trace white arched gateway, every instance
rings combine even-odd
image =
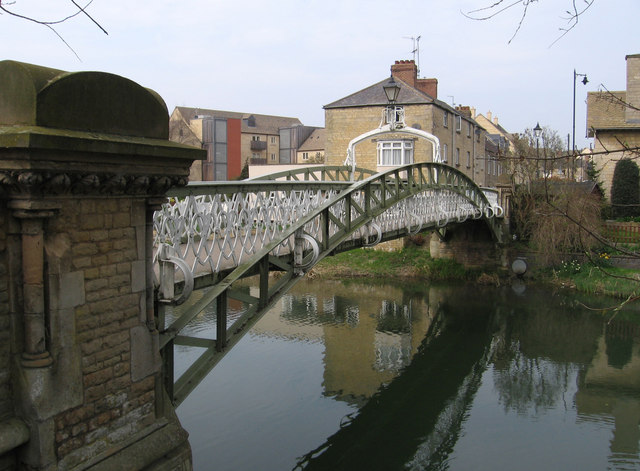
[[[410,127],[404,125],[404,108],[397,106],[385,110],[387,124],[382,125],[378,128],[359,135],[350,141],[347,150],[347,157],[344,164],[346,166],[351,166],[352,174],[355,172],[356,164],[356,159],[355,146],[361,142],[375,136],[393,133],[407,133],[429,141],[432,145],[432,162],[440,163],[440,146],[439,139],[433,134],[417,129]],[[403,162],[406,163],[414,163],[412,162]]]

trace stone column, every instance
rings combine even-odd
[[[13,211],[13,216],[21,221],[22,254],[23,290],[24,345],[24,349],[22,353],[22,365],[31,368],[49,366],[52,362],[51,354],[47,349],[47,339],[45,311],[44,276],[44,232],[43,227],[45,220],[53,215],[53,211],[41,210],[20,210]]]

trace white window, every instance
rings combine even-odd
[[[443,118],[443,125],[445,128],[448,127],[448,121],[449,113],[446,111],[444,111]]]
[[[460,149],[458,148],[456,148],[455,159],[455,165],[458,166],[460,165]]]
[[[276,137],[272,136],[270,139],[271,143],[272,144],[276,144]]]
[[[401,141],[380,141],[377,143],[378,165],[381,166],[395,166],[413,163],[413,141],[409,140],[403,140]]]
[[[456,131],[459,132],[461,131],[462,124],[461,123],[461,116],[458,115],[455,117],[456,121]]]
[[[252,140],[255,141],[260,141],[260,136],[252,136]]]
[[[271,155],[271,161],[276,161],[276,155],[277,154],[273,153]]]
[[[307,152],[303,152],[302,155],[302,160],[307,161],[309,157],[309,153]]]
[[[444,143],[442,149],[442,156],[441,161],[445,163],[448,161],[448,144]]]
[[[468,125],[467,136],[470,137],[471,135],[472,129],[472,125],[469,121]]]
[[[471,155],[470,151],[467,151],[467,165],[466,163],[467,168],[470,168],[471,166]]]

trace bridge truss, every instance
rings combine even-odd
[[[159,280],[158,310],[157,319],[164,366],[165,389],[176,406],[186,397],[253,324],[316,263],[327,255],[358,247],[374,245],[379,242],[474,219],[485,219],[499,242],[500,226],[496,220],[503,212],[473,181],[452,167],[436,163],[409,164],[377,175],[365,170],[355,172],[349,167],[315,167],[277,174],[267,179],[192,185],[172,192],[170,202],[157,211],[154,218],[155,258]],[[214,305],[216,313],[216,339],[199,338],[182,334],[184,328],[209,305]],[[203,354],[174,382],[173,358],[175,345],[199,347]],[[167,318],[164,306],[185,303],[192,290],[209,287],[198,301],[189,304],[178,317]],[[253,296],[236,288],[238,281],[252,275],[257,276],[257,295]],[[228,322],[230,300],[241,301],[246,308],[232,323]],[[348,180],[352,174],[360,176],[360,182]],[[268,276],[271,271],[282,272],[280,277]]]

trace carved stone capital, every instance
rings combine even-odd
[[[187,178],[182,176],[127,175],[108,173],[74,173],[26,170],[0,171],[0,191],[5,195],[45,196],[50,195],[94,195],[109,196],[120,195],[143,196],[155,196],[164,195],[169,188],[187,185]]]

